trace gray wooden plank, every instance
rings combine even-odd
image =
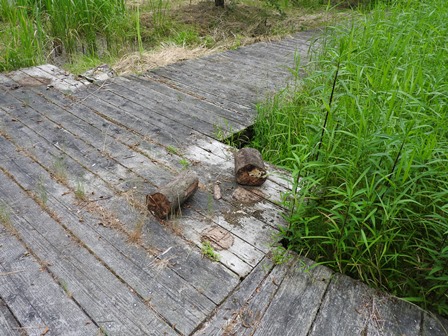
[[[91,109],[87,106],[83,104],[81,100],[73,96],[66,96],[55,90],[48,90],[42,91],[36,88],[36,93],[43,96],[49,103],[56,105],[59,109],[76,117],[73,121],[77,124],[87,124],[93,127],[90,132],[101,134],[103,143],[99,147],[108,149],[109,143],[114,142],[122,143],[133,150],[138,150],[156,164],[164,166],[169,170],[168,166],[174,166],[181,170],[182,165],[176,164],[178,162],[172,159],[173,153],[168,151],[166,147],[170,144],[170,135],[166,136],[161,132],[152,132],[148,129],[143,129],[141,133],[128,127],[130,125],[120,125],[120,122],[115,123]]]
[[[239,111],[240,113],[244,113],[249,112],[253,110],[253,104],[240,104],[232,101],[218,96],[214,93],[209,92],[208,88],[201,88],[195,87],[190,84],[186,84],[163,76],[156,71],[151,71],[144,74],[140,75],[140,77],[145,78],[149,80],[155,81],[168,86],[179,91],[208,102],[217,106],[230,110]]]
[[[218,308],[213,316],[207,321],[204,324],[194,335],[237,335],[250,334],[254,331],[258,321],[263,315],[291,266],[291,263],[287,263],[273,267],[272,261],[266,258],[261,261],[250,275],[246,278],[232,295],[228,297],[224,303]]]
[[[191,282],[198,286],[205,294],[210,296],[216,302],[220,302],[223,296],[227,295],[229,288],[220,286],[203,286],[202,282],[209,282],[211,274],[213,278],[226,278],[230,276],[223,270],[218,267],[207,267],[204,262],[200,262],[196,260],[202,258],[197,253],[185,252],[183,253],[179,251],[181,255],[193,254],[188,260],[195,260],[195,266],[202,264],[202,269],[198,268],[193,271],[185,272],[180,269],[181,275]],[[24,148],[32,147],[34,154],[47,169],[51,169],[52,159],[46,159],[47,146],[33,146],[38,143],[42,144],[46,142],[44,133],[41,137],[37,137],[31,133],[26,133],[26,136],[12,133],[10,136]],[[125,229],[128,234],[134,229],[135,223],[139,221],[142,217],[140,210],[133,209],[126,201],[126,195],[122,195],[124,199],[120,200],[113,199],[113,204],[106,204],[111,210],[122,209],[116,217],[121,217],[123,225],[127,225]],[[168,237],[166,232],[159,232],[164,238],[155,239],[150,235],[152,242],[148,246],[156,246],[160,249],[166,249],[171,246],[187,246],[174,238]],[[86,193],[95,192],[96,198],[106,195],[105,199],[107,199],[107,195],[113,195],[114,193],[103,186],[97,178],[93,177],[94,183],[93,188],[89,185],[85,185]],[[77,166],[77,161],[72,160],[70,156],[66,156],[65,160],[68,167]],[[154,220],[146,224],[154,230],[161,225]],[[74,179],[70,174],[68,179],[71,184],[72,191],[76,188]],[[15,131],[14,123],[8,127],[10,133]],[[163,180],[157,175],[156,181],[161,184]],[[228,285],[233,286],[235,279],[228,281]],[[140,202],[144,205],[144,194],[142,193]],[[84,178],[89,172],[83,172]],[[66,173],[71,174],[69,169]],[[20,131],[26,129],[24,126]],[[151,169],[147,171],[151,174]],[[49,133],[48,137],[52,138]]]
[[[155,92],[160,93],[165,100],[171,100],[181,108],[187,112],[197,114],[206,121],[210,123],[215,124],[217,120],[222,119],[229,120],[230,122],[229,128],[235,122],[234,129],[240,129],[247,124],[248,120],[247,116],[239,111],[229,110],[219,107],[204,100],[200,97],[195,97],[160,83],[143,78],[145,77],[132,75],[127,77],[116,77],[113,81],[121,85],[130,87],[138,93],[147,97],[151,97]]]
[[[9,328],[1,335],[16,334],[22,331],[30,335],[41,335],[46,331],[52,335],[93,335],[100,329],[82,310],[59,286],[45,268],[22,245],[5,227],[0,233],[0,257],[1,261],[0,270],[0,294],[4,302],[4,307],[0,307],[2,311],[8,310],[6,303],[20,324],[9,324]]]
[[[219,302],[225,296],[235,283],[236,279],[219,267],[205,267],[206,261],[198,262],[201,257],[198,253],[193,253],[187,248],[185,252],[177,251],[183,257],[179,259],[185,258],[195,262],[195,266],[202,265],[202,269],[198,268],[188,272],[180,272],[182,277],[196,285],[199,289],[216,302]],[[122,200],[116,198],[112,199],[110,204],[106,204],[104,207],[117,210],[121,209],[117,218],[121,218],[121,223],[128,226],[125,229],[128,234],[133,230],[137,222],[143,218],[139,209],[135,209],[125,202],[126,195],[124,195]],[[162,238],[158,238],[148,234],[152,240],[147,246],[154,246],[160,249],[166,249],[172,246],[177,246],[180,251],[183,245],[186,249],[186,244],[173,237],[169,237],[166,232],[161,231]],[[104,189],[97,180],[94,191],[97,197],[103,194],[112,194],[114,193]],[[214,278],[227,279],[227,286],[210,286],[207,282],[214,282]],[[46,172],[38,173],[39,167],[30,170],[27,174],[35,176],[35,180],[39,182],[39,177]],[[149,224],[146,220],[146,225],[154,230],[161,225],[153,220]],[[43,142],[43,139],[34,139],[30,136],[26,138],[32,142]],[[36,155],[40,160],[45,156],[45,152],[37,152]],[[72,165],[76,163],[67,158],[67,165]],[[18,136],[14,139],[18,141],[23,138]],[[67,213],[62,213],[61,218],[67,216]],[[45,163],[45,161],[40,161],[43,165],[52,163]],[[75,206],[69,204],[69,208],[73,209]],[[76,229],[77,222],[77,218],[74,224]],[[21,163],[21,166],[26,166],[26,163]],[[49,188],[48,193],[50,194],[52,189]],[[58,194],[63,194],[67,191],[63,191]],[[82,213],[84,218],[88,215]],[[31,185],[26,188],[34,188]],[[175,258],[173,253],[171,259]],[[85,233],[81,230],[81,234]],[[85,187],[88,191],[88,186]],[[6,148],[7,144],[3,146]]]
[[[53,195],[49,192],[46,206],[57,216],[63,219],[63,225],[107,266],[117,276],[137,293],[146,300],[150,300],[155,310],[173,325],[177,325],[180,331],[188,333],[211,312],[215,305],[205,296],[180,277],[168,267],[156,267],[158,261],[145,250],[131,244],[127,241],[127,237],[117,237],[117,233],[112,230],[98,230],[101,226],[97,224],[100,219],[82,210],[85,204],[77,205],[77,201],[67,193],[66,188],[57,193],[66,195],[62,198],[69,204],[64,206],[57,201],[58,195]],[[24,172],[29,176],[36,174],[49,191],[55,189],[49,176],[45,176],[45,172],[39,171],[39,167],[34,166]],[[15,178],[19,181],[23,181],[24,177],[15,173]],[[33,185],[27,184],[22,186],[33,190]],[[13,167],[3,161],[3,165],[9,169]],[[184,314],[178,314],[175,310],[181,310],[187,312]],[[21,161],[21,166],[25,169],[26,163]],[[78,219],[82,216],[82,222]],[[181,288],[183,292],[178,292]]]
[[[239,259],[241,257],[230,252],[224,251],[222,254],[221,262],[235,272],[241,277],[243,277],[252,269],[244,260]],[[49,127],[47,127],[47,131],[42,134],[41,133],[42,139],[34,138],[32,134],[27,134],[27,137],[16,136],[19,141],[24,138],[30,142],[25,147],[31,147],[32,144],[44,142],[49,139],[52,141],[53,134],[50,132],[54,129],[54,125]],[[243,247],[248,244],[240,239],[239,250],[232,249],[236,252],[243,255],[246,260],[252,260],[253,258],[260,259],[260,251],[249,247]],[[155,169],[151,169],[152,162],[147,162],[145,165],[144,161],[140,161],[145,167],[148,177],[152,176],[156,176],[155,182],[159,184],[163,183],[163,179],[160,178],[166,173]],[[70,147],[75,147],[85,153],[89,151],[89,149],[84,149],[81,143],[76,146],[69,146],[69,142],[73,140],[65,139],[65,150]],[[75,160],[79,162],[83,162],[84,156],[80,156],[75,153]],[[195,237],[195,241],[198,246],[201,246],[199,233]],[[244,254],[244,251],[253,251],[253,255],[249,257]],[[42,107],[44,112],[48,116],[50,108],[46,107]],[[43,121],[38,124],[40,129],[44,128],[46,123]],[[14,123],[8,127],[10,132],[14,130]],[[113,179],[107,177],[108,175],[108,171],[106,171],[106,177],[103,179],[109,181]],[[95,173],[101,175],[101,171],[95,168]],[[90,140],[96,136],[93,134],[88,137]],[[84,167],[90,166],[89,162],[84,163]],[[69,159],[67,160],[67,165],[72,166]],[[95,190],[99,189],[99,185],[95,185]],[[43,155],[36,153],[37,158]],[[57,111],[57,115],[61,115],[60,111]],[[61,126],[67,126],[63,122]],[[66,154],[72,154],[69,150]],[[63,134],[66,135],[67,131]],[[61,141],[61,146],[63,145]]]
[[[196,90],[203,90],[216,96],[220,100],[227,100],[242,105],[252,107],[258,98],[262,98],[257,95],[257,88],[244,86],[235,87],[230,77],[221,76],[217,73],[213,73],[202,68],[200,72],[194,69],[188,68],[185,66],[180,69],[166,68],[160,68],[154,71],[157,75],[162,76],[178,84],[180,83],[184,85],[190,86]]]
[[[277,293],[263,317],[261,318],[254,335],[307,335],[317,313],[330,280],[332,273],[328,268],[321,266],[313,267],[314,262],[304,258],[300,258],[297,263],[292,266],[292,268],[283,281]]]
[[[272,71],[272,65],[264,63],[257,63],[253,62],[249,65],[249,60],[243,56],[239,55],[228,59],[220,55],[213,58],[199,59],[194,62],[185,63],[177,68],[164,68],[170,72],[181,73],[193,76],[197,82],[214,82],[214,85],[227,93],[236,93],[241,94],[242,91],[249,95],[261,96],[267,90],[275,88],[275,84],[284,86],[286,77],[284,74],[280,75],[276,72]],[[287,63],[293,63],[293,58]],[[283,64],[287,64],[286,60]]]
[[[47,147],[56,147],[66,154],[72,156],[76,162],[96,175],[101,175],[104,181],[115,186],[125,187],[125,181],[137,178],[129,171],[143,172],[147,175],[156,175],[160,181],[167,181],[171,176],[167,171],[167,167],[153,162],[153,160],[137,152],[132,148],[114,140],[114,133],[99,133],[98,129],[69,113],[64,113],[65,111],[52,104],[49,104],[41,97],[28,91],[24,94],[31,99],[33,108],[29,107],[20,107],[21,113],[17,115],[17,106],[11,110],[13,104],[20,106],[20,102],[8,101],[9,113],[16,122],[4,122],[11,130],[17,122],[22,122],[24,127],[32,129],[44,138],[37,143],[48,142]],[[15,97],[22,100],[21,90],[16,90]]]
[[[151,114],[151,111],[147,108],[112,95],[106,93],[84,90],[76,93],[75,97],[80,98],[84,105],[90,108],[101,116],[121,126],[131,129],[140,133],[150,133],[153,138],[169,146],[173,146],[177,147],[181,144],[188,141],[191,136],[191,129],[175,122],[159,114],[155,116]],[[164,133],[163,140],[157,136],[162,132]],[[109,97],[113,100],[108,101]]]
[[[440,316],[426,312],[424,312],[423,315],[422,336],[448,336],[448,320]]]
[[[109,84],[107,94],[111,93],[133,103],[148,109],[150,112],[145,114],[142,119],[150,121],[153,118],[159,115],[171,120],[172,123],[185,126],[187,128],[212,137],[218,137],[218,131],[221,130],[231,129],[237,132],[245,128],[245,126],[221,115],[214,114],[210,111],[201,110],[199,107],[201,101],[197,101],[195,104],[189,105],[188,101],[172,100],[168,97],[164,97],[157,93],[153,93],[145,94],[146,89],[139,91],[138,82],[131,81],[127,85],[133,88],[131,89],[113,83]]]
[[[114,91],[112,83],[106,89],[94,90],[94,89],[82,91],[85,93],[92,93],[97,97],[126,111],[126,113],[138,118],[143,121],[153,123],[155,120],[162,121],[166,129],[168,127],[177,132],[178,129],[183,128],[186,135],[194,129],[205,134],[213,135],[216,131],[216,125],[209,122],[202,121],[198,116],[191,114],[185,113],[178,107],[171,106],[171,107],[164,106],[160,100],[148,99],[137,95],[133,97],[123,97],[119,95],[121,89]],[[220,126],[220,123],[224,125],[223,120],[216,120],[216,124]],[[174,117],[168,118],[173,114],[179,114],[179,119]],[[174,133],[172,134],[180,141],[178,134]],[[132,94],[132,91],[128,91],[124,89],[128,94]]]
[[[421,331],[420,328],[422,318],[420,309],[405,302],[392,297],[388,294],[380,293],[360,282],[343,275],[336,274],[331,282],[318,314],[309,333],[309,335],[369,335],[419,335]]]
[[[49,270],[65,290],[87,313],[94,321],[108,332],[121,335],[150,334],[175,334],[171,327],[152,311],[141,298],[140,298],[125,285],[86,249],[79,245],[76,239],[35,203],[13,182],[1,171],[0,176],[0,183],[2,187],[0,194],[3,200],[12,210],[11,221],[18,234],[27,246],[32,246],[33,253],[47,264]]]
[[[12,313],[6,304],[0,296],[0,335],[9,336],[26,336],[24,330],[21,330],[21,326]]]

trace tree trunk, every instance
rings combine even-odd
[[[253,148],[244,148],[235,153],[235,174],[237,182],[238,183],[243,185],[258,186],[262,185],[266,180],[267,178],[266,170],[261,155],[259,151]]]
[[[197,174],[193,171],[189,170],[181,174],[165,186],[160,188],[154,193],[146,196],[146,203],[149,211],[159,218],[163,219],[167,218],[170,214],[174,214],[179,207],[191,196],[197,191],[199,181]]]

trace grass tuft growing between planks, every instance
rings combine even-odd
[[[332,28],[322,41],[312,61],[305,69],[306,77],[261,106],[256,124],[254,145],[262,151],[266,160],[291,168],[294,178],[293,192],[284,197],[290,211],[287,217],[289,227],[282,229],[282,242],[287,248],[307,255],[336,270],[448,316],[448,70],[446,42],[448,34],[446,22],[448,11],[445,0],[408,0],[379,5],[369,14],[351,24]]]

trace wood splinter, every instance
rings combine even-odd
[[[260,186],[266,181],[267,177],[267,173],[261,155],[259,151],[253,148],[242,148],[234,155],[235,161],[235,174],[237,183],[243,185],[256,186]]]
[[[197,174],[194,171],[188,170],[178,176],[164,187],[160,187],[156,192],[146,196],[146,203],[149,211],[159,218],[163,219],[167,218],[170,214],[174,214],[187,199],[195,193],[198,187],[199,181]]]

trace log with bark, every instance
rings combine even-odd
[[[146,196],[146,203],[149,211],[159,218],[163,219],[167,218],[170,214],[174,214],[187,199],[195,193],[198,187],[199,180],[197,175],[194,171],[188,170],[179,175],[172,181],[166,185],[159,188],[156,192]]]
[[[267,177],[267,173],[261,155],[259,151],[253,148],[242,148],[234,155],[235,161],[235,174],[237,183],[244,185],[255,186],[260,186],[266,181]]]

